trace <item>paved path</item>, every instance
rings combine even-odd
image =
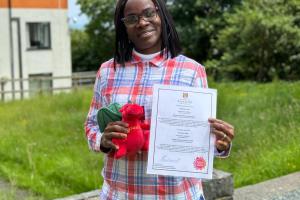
[[[281,177],[273,179],[253,185],[243,187],[239,188],[234,191],[234,200],[300,200],[300,171],[295,173],[291,174]],[[8,191],[13,193],[13,197],[9,196],[8,199],[16,199],[20,200],[27,199],[39,199],[41,198],[31,196],[29,193],[23,190],[17,189],[4,181],[0,181],[0,194],[4,191]],[[64,198],[62,199],[66,200],[98,200],[99,190],[80,194]],[[1,194],[0,198],[1,199]]]
[[[233,199],[236,200],[300,200],[300,171],[295,173],[291,174],[256,184],[239,188],[234,191],[234,195]],[[97,195],[99,194],[99,190],[91,192],[60,199],[61,200],[98,200]]]
[[[25,190],[18,188],[11,184],[5,181],[0,179],[0,200],[30,200],[42,200],[42,198],[34,195],[26,190]]]
[[[94,191],[83,193],[76,195],[71,196],[64,198],[54,199],[57,200],[99,200],[99,198],[100,190],[94,190]]]
[[[300,200],[300,172],[296,172],[285,176],[273,179],[253,185],[247,186],[240,188],[236,189],[234,192],[234,200]]]

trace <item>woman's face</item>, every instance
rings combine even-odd
[[[126,28],[129,40],[133,43],[136,50],[141,53],[145,54],[149,54],[159,52],[161,49],[161,19],[157,13],[153,16],[153,12],[157,12],[156,8],[152,0],[128,0],[125,7],[124,12],[124,18],[134,15],[139,16],[137,23],[135,24],[126,25]]]

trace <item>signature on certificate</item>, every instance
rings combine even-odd
[[[160,161],[163,162],[175,162],[176,163],[180,161],[180,158],[175,158],[177,159],[173,158],[174,159],[167,157],[169,156],[165,155],[161,157]]]

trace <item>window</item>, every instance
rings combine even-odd
[[[32,50],[33,49],[49,49],[51,48],[50,33],[50,23],[46,22],[44,23],[27,23],[28,42],[28,49]]]
[[[39,94],[52,94],[53,83],[52,82],[52,75],[51,73],[49,74],[39,74],[29,75],[29,95],[32,96]]]

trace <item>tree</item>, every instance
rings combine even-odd
[[[213,43],[214,48],[218,49],[222,52],[224,52],[219,60],[214,59],[205,64],[210,70],[227,75],[228,78],[236,80],[245,80],[243,79],[262,81],[260,82],[270,81],[273,79],[300,79],[300,22],[300,1],[296,0],[249,0],[244,2],[242,6],[235,9],[235,14],[225,14],[227,26],[219,32],[218,39]]]
[[[71,36],[72,56],[72,66],[73,72],[86,71],[91,71],[96,70],[97,65],[99,68],[99,60],[95,59],[98,57],[93,49],[93,43],[90,38],[88,34],[85,31],[81,30],[72,30],[71,32]]]
[[[216,39],[218,31],[226,27],[226,22],[224,17],[226,13],[231,13],[234,7],[239,6],[242,0],[175,0],[170,2],[170,10],[174,19],[178,32],[179,32],[183,48],[185,54],[201,62],[203,62],[207,60],[215,57],[219,55],[219,52],[212,48],[212,42]]]
[[[81,11],[87,15],[90,19],[90,21],[86,27],[86,32],[89,38],[90,45],[89,43],[90,52],[88,56],[93,59],[92,66],[91,65],[92,70],[97,70],[102,62],[111,58],[113,54],[114,50],[114,42],[115,38],[114,33],[114,25],[113,20],[114,16],[115,0],[77,0],[77,2],[81,7]]]

